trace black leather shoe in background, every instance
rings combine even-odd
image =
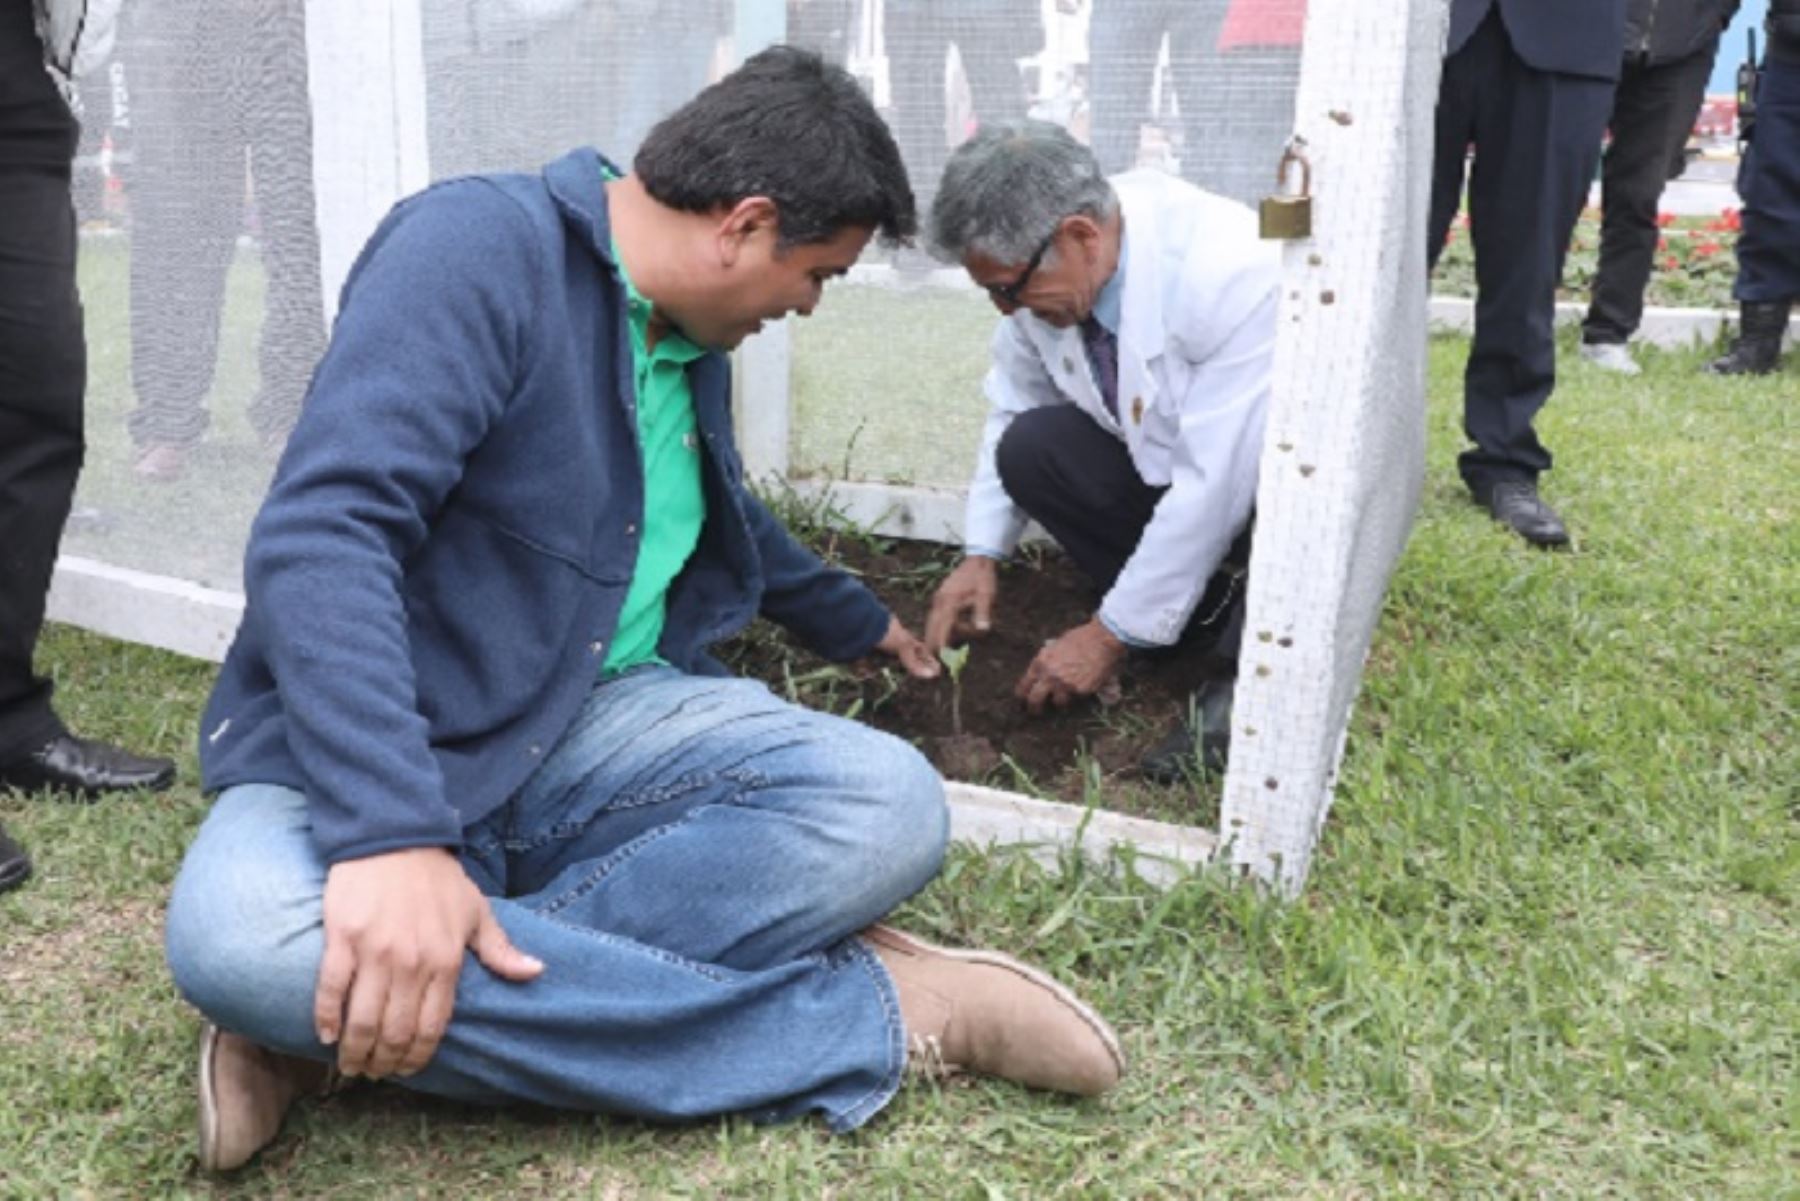
[[[24,849],[9,836],[2,825],[0,828],[0,893],[22,884],[30,876],[32,868],[30,860]]]
[[[1154,746],[1139,759],[1139,772],[1146,780],[1163,785],[1178,784],[1192,777],[1202,765],[1208,772],[1223,773],[1228,763],[1231,718],[1235,684],[1232,678],[1208,680],[1192,695],[1191,712],[1200,727],[1197,732],[1189,718],[1184,717]]]
[[[1487,508],[1495,520],[1509,527],[1528,542],[1541,547],[1560,547],[1569,543],[1569,535],[1561,519],[1554,509],[1541,499],[1534,482],[1509,480],[1494,483],[1484,496],[1477,496],[1477,501]]]
[[[95,798],[107,793],[145,789],[155,791],[167,788],[174,780],[175,764],[169,759],[139,756],[106,743],[80,738],[64,733],[20,759],[0,765],[0,789],[11,788],[29,792],[49,790],[68,792],[84,798]]]

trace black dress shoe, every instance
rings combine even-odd
[[[3,826],[0,826],[0,893],[22,884],[30,876],[32,868],[30,860],[23,848],[8,835]]]
[[[1510,528],[1528,542],[1540,547],[1561,547],[1569,542],[1568,532],[1557,512],[1541,499],[1534,482],[1521,480],[1505,480],[1491,485],[1484,497],[1477,495],[1478,502],[1484,505],[1496,520]]]
[[[145,789],[159,792],[174,781],[175,766],[172,760],[139,756],[106,743],[79,738],[65,733],[20,759],[0,766],[0,789],[13,788],[29,792],[49,790],[67,792],[89,799],[111,792]]]
[[[1230,727],[1235,680],[1228,678],[1206,681],[1193,695],[1190,712],[1199,723],[1199,730],[1185,716],[1154,746],[1139,759],[1139,772],[1146,780],[1163,785],[1179,784],[1194,777],[1201,767],[1212,773],[1224,773],[1228,764]]]

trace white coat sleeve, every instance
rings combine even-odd
[[[995,456],[1002,436],[1016,415],[1033,408],[1063,401],[1022,325],[1023,316],[1001,319],[992,340],[991,365],[982,385],[989,407],[975,472],[969,487],[965,513],[964,553],[1005,560],[1015,550],[1029,520],[1003,490]]]
[[[1180,397],[1178,440],[1171,457],[1171,480],[1135,550],[1101,604],[1100,619],[1120,639],[1134,645],[1164,646],[1177,642],[1207,584],[1253,511],[1273,364],[1277,295],[1273,287],[1236,296],[1244,305],[1221,310],[1245,315],[1218,338],[1209,330],[1172,341],[1171,350],[1192,356],[1196,363],[1184,396]]]
[[[71,78],[79,79],[107,64],[114,54],[121,0],[89,0],[84,19],[79,28],[79,35],[73,46],[70,67]]]

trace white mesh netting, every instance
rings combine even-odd
[[[924,206],[951,146],[980,122],[1028,113],[1060,122],[1093,145],[1108,170],[1154,165],[1245,201],[1267,192],[1284,139],[1297,126],[1313,153],[1318,239],[1291,249],[1275,408],[1262,479],[1250,636],[1240,722],[1254,726],[1227,784],[1224,820],[1239,861],[1298,880],[1305,870],[1385,581],[1411,518],[1420,464],[1424,311],[1421,204],[1442,14],[1438,0],[1387,6],[1305,0],[788,0],[165,0],[124,7],[112,55],[76,80],[87,126],[77,176],[91,367],[88,459],[53,603],[56,614],[193,652],[221,654],[234,615],[244,537],[326,334],[336,287],[365,236],[393,201],[433,179],[476,170],[533,169],[575,144],[595,144],[623,163],[652,123],[749,50],[778,39],[817,49],[858,76],[892,124]],[[744,442],[752,467],[848,485],[858,502],[925,537],[953,538],[984,412],[980,387],[994,311],[960,276],[910,252],[877,252],[807,320],[771,330],[740,356]]]

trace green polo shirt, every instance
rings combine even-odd
[[[652,307],[631,282],[614,242],[613,251],[627,293],[636,398],[637,429],[644,474],[645,499],[643,526],[632,578],[614,637],[602,668],[610,676],[644,663],[661,661],[656,652],[664,628],[667,591],[697,546],[705,515],[697,423],[686,367],[706,352],[673,330],[664,332],[651,349],[647,333]]]

